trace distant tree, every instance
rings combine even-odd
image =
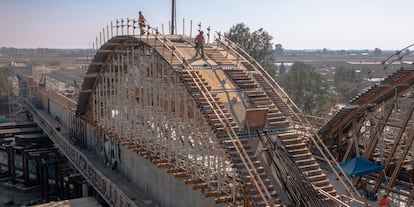
[[[283,46],[279,43],[275,45],[275,53],[276,57],[280,57],[284,56],[284,51]]]
[[[7,78],[0,70],[0,96],[7,96],[7,87],[8,89],[7,85],[8,83]]]
[[[240,24],[235,25],[230,28],[229,32],[224,35],[228,38],[236,43],[263,66],[270,74],[273,78],[276,72],[275,59],[272,46],[273,45],[272,41],[273,37],[267,33],[264,29],[261,28],[254,32],[250,33],[250,29],[242,23],[238,23]]]
[[[231,40],[236,43],[242,48],[246,50],[247,48],[251,48],[251,38],[252,34],[250,33],[250,29],[242,23],[238,23],[240,24],[233,25],[230,29],[229,32],[224,35]]]
[[[336,67],[334,79],[334,83],[335,87],[338,87],[341,82],[343,82],[343,81],[352,83],[355,82],[356,78],[356,73],[354,69],[346,68],[342,66],[341,66],[337,68]]]
[[[279,68],[279,74],[283,74],[286,73],[286,68],[283,62],[282,62]]]
[[[292,98],[297,105],[301,108],[304,113],[311,115],[321,114],[322,111],[326,111],[326,106],[328,99],[328,92],[327,94],[328,87],[327,83],[324,77],[315,71],[315,69],[311,66],[302,62],[295,62],[292,66],[287,74],[286,89],[288,93]]]
[[[378,48],[375,48],[374,51],[373,55],[376,57],[380,56],[382,54],[382,50]]]
[[[354,69],[348,68],[346,68],[342,66],[340,66],[335,70],[334,83],[337,93],[338,91],[340,101],[346,101],[351,99],[357,94],[359,86],[359,83],[356,77],[356,73]]]
[[[336,92],[337,90],[338,94],[337,98],[339,102],[346,102],[350,100],[358,94],[359,88],[359,82],[357,81],[354,82],[340,81],[337,87],[336,88]]]

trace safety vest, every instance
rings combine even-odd
[[[200,35],[197,35],[195,39],[195,43],[204,43],[204,39],[203,35],[199,34]]]
[[[143,15],[139,15],[139,16],[138,20],[139,24],[144,24],[145,20]]]

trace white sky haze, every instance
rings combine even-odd
[[[189,36],[190,22],[192,20],[193,35],[198,28],[197,24],[201,22],[203,31],[210,25],[212,31],[227,32],[234,24],[243,23],[253,32],[261,27],[273,37],[273,43],[281,43],[285,49],[372,49],[377,47],[386,50],[397,50],[414,43],[414,29],[412,25],[414,18],[414,0],[347,0],[343,1],[325,0],[210,0],[206,1],[196,0],[176,0],[177,20],[177,30],[180,35],[183,30],[183,18],[185,22],[185,33]],[[171,18],[171,0],[20,0],[0,0],[0,47],[35,48],[88,48],[105,26],[116,19],[125,18],[137,18],[138,11],[142,11],[151,25],[160,29],[164,26],[164,32],[168,33],[168,25]]]

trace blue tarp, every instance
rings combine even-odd
[[[364,157],[356,157],[346,161],[339,164],[342,168],[344,172],[349,176],[347,177],[353,178],[358,176],[362,176],[366,175],[383,170],[384,168],[381,166],[375,164]],[[337,166],[335,166],[335,170],[339,170]]]

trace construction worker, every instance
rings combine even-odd
[[[362,178],[358,185],[358,190],[359,190],[363,193],[365,193],[367,185],[367,182],[363,179]]]
[[[380,207],[391,207],[390,202],[390,201],[387,196],[386,194],[384,195],[382,195],[384,196],[380,199],[379,204]]]
[[[201,57],[204,58],[204,51],[203,46],[205,42],[204,36],[203,35],[203,31],[200,31],[198,35],[196,36],[195,41],[195,48],[196,52],[195,56],[197,57],[200,53],[200,49],[201,51]]]
[[[59,122],[57,120],[55,123],[55,128],[57,131],[61,131],[61,127]]]
[[[145,34],[145,26],[146,20],[141,11],[139,11],[139,15],[138,22],[140,30],[140,34],[143,35]]]

